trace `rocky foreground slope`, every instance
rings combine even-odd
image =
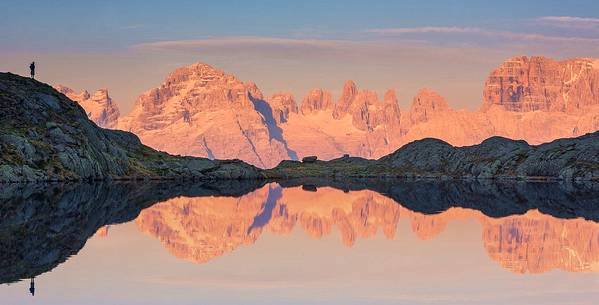
[[[9,182],[16,181],[69,180],[94,179],[167,179],[184,178],[190,179],[235,178],[256,178],[262,176],[258,169],[239,160],[222,161],[199,158],[173,156],[142,145],[137,136],[127,132],[102,129],[89,120],[84,109],[53,88],[35,80],[8,73],[0,73],[0,181]]]

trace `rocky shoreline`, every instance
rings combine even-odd
[[[455,147],[443,141],[431,138],[415,141],[378,160],[372,160],[347,156],[329,161],[312,161],[308,162],[284,161],[274,169],[264,171],[267,177],[279,179],[285,178],[320,177],[367,177],[421,179],[478,179],[544,181],[569,180],[588,181],[599,181],[599,131],[576,138],[561,139],[548,143],[534,146],[523,142],[500,137],[492,137],[477,145],[462,147]]]
[[[273,169],[263,170],[239,160],[211,160],[207,158],[176,156],[155,150],[142,144],[138,137],[131,133],[101,128],[89,120],[83,108],[50,86],[32,79],[8,73],[0,73],[0,182],[78,181],[85,180],[184,180],[255,179],[260,180],[311,177],[368,177],[385,178],[482,179],[561,180],[599,181],[599,131],[576,138],[562,139],[540,145],[532,146],[523,141],[517,141],[499,137],[492,137],[477,145],[462,147],[455,147],[443,141],[429,138],[412,142],[392,153],[377,160],[346,156],[325,162],[308,157],[305,162],[293,161],[283,161]]]

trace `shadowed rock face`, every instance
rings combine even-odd
[[[0,153],[0,182],[97,179],[170,178],[206,179],[211,178],[255,178],[260,176],[259,171],[254,167],[239,161],[214,161],[202,158],[176,157],[155,150],[141,144],[136,136],[127,132],[102,129],[89,120],[83,108],[51,87],[37,81],[7,73],[0,73]]]
[[[394,180],[342,180],[301,179],[284,181],[266,186],[256,181],[223,181],[211,183],[145,183],[33,185],[8,185],[0,195],[0,283],[12,282],[47,272],[78,252],[97,230],[107,225],[129,221],[136,218],[137,225],[145,232],[160,239],[171,252],[179,257],[198,262],[203,262],[233,250],[239,245],[253,243],[264,230],[282,234],[290,232],[294,225],[299,225],[312,236],[319,237],[328,234],[333,226],[339,227],[344,244],[352,246],[357,238],[372,236],[380,227],[388,238],[392,238],[400,215],[411,218],[413,228],[420,238],[427,239],[441,231],[457,206],[471,210],[467,215],[480,219],[484,226],[485,245],[491,256],[517,272],[540,272],[558,267],[573,271],[586,269],[588,265],[571,262],[563,266],[557,261],[543,265],[529,265],[501,250],[506,246],[522,251],[527,245],[510,244],[498,245],[500,235],[506,238],[520,238],[524,236],[531,242],[541,240],[545,231],[550,236],[562,226],[571,232],[578,228],[590,238],[599,231],[592,224],[579,219],[574,223],[558,223],[554,229],[542,229],[544,223],[555,224],[553,218],[568,219],[582,217],[595,222],[599,220],[599,189],[596,184],[443,182],[405,182]],[[533,218],[518,218],[523,214],[529,215],[531,209],[538,210]],[[508,231],[498,226],[502,223],[511,223],[514,229]],[[587,262],[596,260],[594,254],[584,254]],[[560,249],[544,255],[561,257]],[[577,244],[571,244],[578,251],[588,251]],[[512,217],[508,219],[490,219],[496,217]],[[313,191],[304,191],[300,186]]]

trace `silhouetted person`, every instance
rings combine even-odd
[[[35,287],[34,278],[31,278],[30,286],[29,291],[30,292],[33,297],[35,293]]]
[[[32,62],[29,67],[30,67],[31,78],[33,78],[34,80],[35,76],[35,62]]]

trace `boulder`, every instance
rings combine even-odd
[[[302,162],[305,163],[313,163],[317,161],[317,156],[307,156],[303,158],[302,157]]]

